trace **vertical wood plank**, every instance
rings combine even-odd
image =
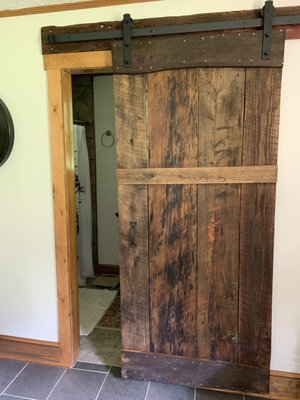
[[[198,356],[209,359],[236,362],[237,358],[238,300],[239,245],[240,185],[199,185],[198,190],[199,195],[198,242],[198,320],[197,324],[198,344]],[[199,70],[199,166],[234,166],[241,165],[242,149],[245,69],[208,68]]]
[[[117,168],[140,168],[147,167],[148,163],[147,134],[147,110],[146,106],[147,79],[147,75],[122,75],[118,76],[114,75],[114,82],[115,104],[115,118],[117,137],[116,135],[117,157]]]
[[[276,188],[275,184],[255,184],[253,185],[242,185],[241,204],[240,270],[239,295],[239,337],[238,362],[250,365],[265,367],[269,367],[271,351],[271,317],[272,295],[273,255],[275,200]],[[276,164],[277,159],[281,74],[282,70],[278,68],[252,69],[248,68],[246,74],[245,118],[244,131],[243,165],[253,165]]]
[[[58,297],[60,353],[60,361],[62,365],[71,365],[76,359],[79,349],[79,324],[78,301],[77,264],[76,218],[74,166],[72,122],[72,101],[71,78],[69,74],[59,70],[48,70],[48,77],[49,104],[50,116],[51,144],[53,186],[55,231]]]
[[[120,227],[120,271],[121,293],[121,305],[122,349],[142,351],[150,351],[149,346],[149,283],[148,260],[148,219],[147,186],[139,186],[119,185],[118,190]]]
[[[142,186],[119,185],[118,190],[120,234],[120,271],[121,295],[122,343],[122,349],[144,351],[150,351],[149,326],[149,281],[148,258],[148,191],[147,186]],[[138,168],[147,167],[148,162],[147,141],[147,127],[146,94],[147,76],[125,76],[114,76],[115,106],[117,157],[118,168]]]
[[[197,187],[191,185],[149,186],[149,255],[150,279],[151,351],[161,353],[187,356],[191,357],[196,356],[196,276],[197,248],[196,244],[197,236]],[[195,70],[182,70],[157,73],[148,76],[148,103],[149,167],[173,167],[196,166],[198,153],[197,142],[198,119],[197,74]]]

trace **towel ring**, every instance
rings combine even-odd
[[[109,148],[113,146],[115,141],[114,137],[111,131],[109,130],[106,131],[106,132],[102,134],[101,138],[101,142],[104,147]],[[106,143],[104,139],[106,138],[104,137],[106,137],[110,138],[108,143]]]

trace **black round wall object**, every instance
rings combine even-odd
[[[0,166],[4,164],[8,158],[12,150],[14,142],[14,128],[12,118],[4,102],[0,98]]]

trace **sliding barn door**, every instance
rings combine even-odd
[[[121,254],[122,369],[123,377],[136,378],[194,386],[256,392],[268,392],[271,343],[271,307],[275,194],[281,73],[282,58],[279,66],[240,66],[237,58],[235,67],[211,66],[161,70],[159,62],[156,72],[119,74],[114,77],[115,94]],[[151,65],[155,70],[155,59]],[[210,64],[214,66],[213,55]]]

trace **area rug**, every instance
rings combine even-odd
[[[99,320],[99,316],[101,318],[112,302],[117,293],[116,291],[109,290],[105,289],[103,290],[99,289],[83,288],[79,288],[79,306],[80,328],[80,335],[84,336],[89,335],[96,325]]]
[[[117,294],[112,303],[108,309],[102,317],[96,327],[97,328],[102,329],[115,330],[119,331],[121,328],[120,306],[120,296],[121,295]]]

